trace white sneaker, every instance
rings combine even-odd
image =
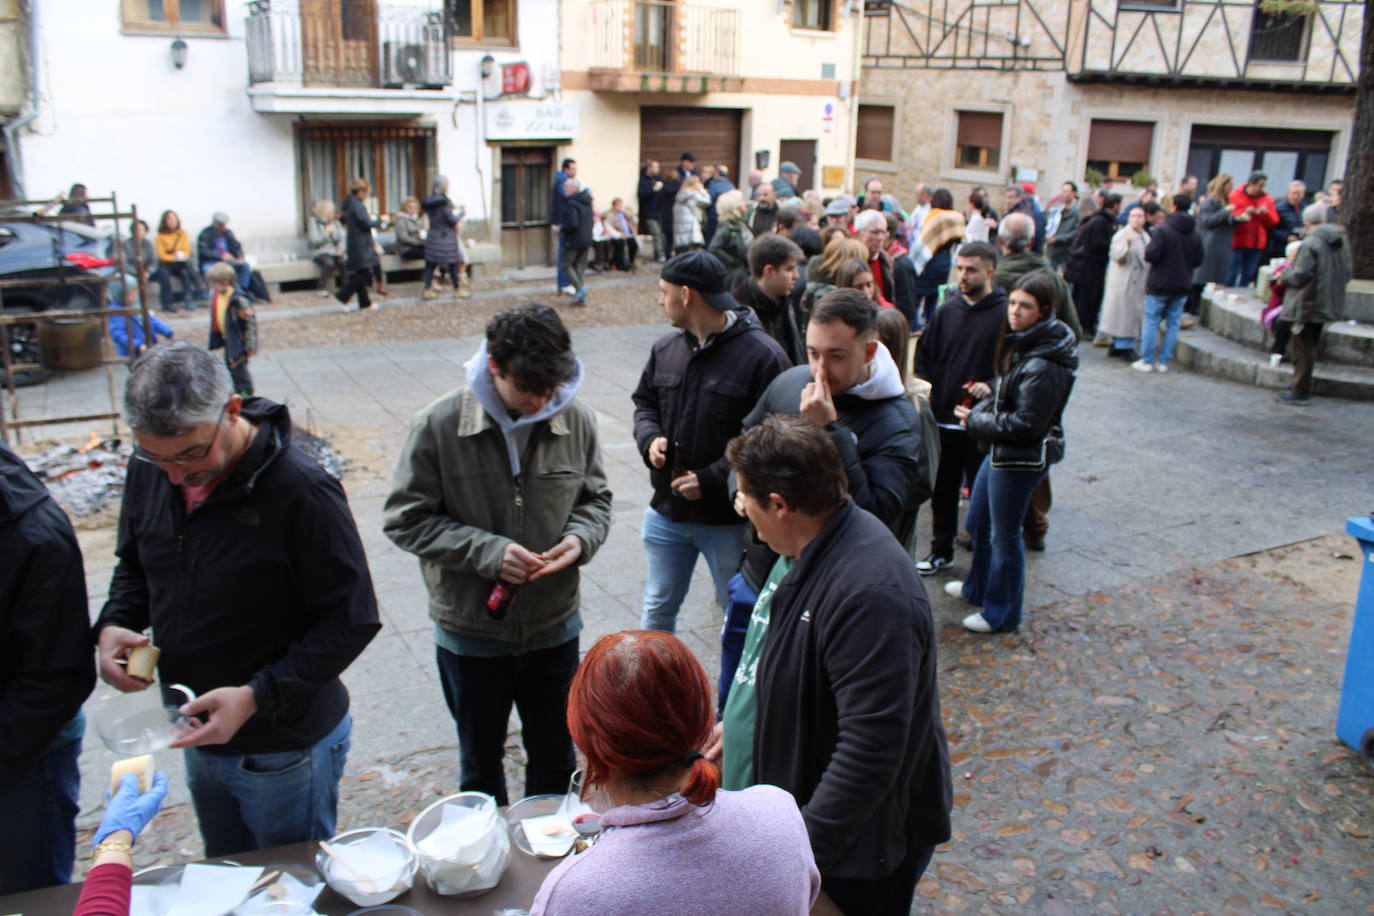
[[[1276,353],[1271,353],[1269,356],[1269,366],[1272,368],[1278,368],[1282,361],[1284,355]]]
[[[1153,365],[1141,359],[1130,364],[1130,368],[1142,372],[1150,372],[1155,371]]]
[[[979,611],[966,616],[961,623],[969,631],[980,633],[989,633],[993,632],[992,628]]]
[[[1158,373],[1163,374],[1167,373],[1169,370],[1167,364],[1160,364],[1155,367],[1155,371]]]
[[[577,294],[577,288],[570,284],[561,287],[560,292],[566,295],[573,296]]]
[[[946,583],[943,587],[946,594],[959,599],[963,600],[963,581],[954,580]]]

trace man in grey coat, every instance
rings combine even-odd
[[[1280,321],[1291,323],[1290,354],[1294,369],[1293,385],[1278,396],[1280,402],[1296,406],[1306,406],[1310,402],[1315,364],[1325,324],[1343,318],[1345,302],[1345,291],[1351,275],[1351,259],[1344,227],[1326,222],[1328,210],[1325,204],[1315,203],[1303,209],[1304,237],[1296,258],[1282,275],[1286,290]]]
[[[584,373],[557,312],[545,305],[523,305],[498,314],[487,323],[486,339],[468,363],[466,384],[427,406],[412,423],[384,510],[383,530],[399,547],[418,556],[428,592],[441,685],[459,734],[460,788],[485,792],[508,804],[503,758],[511,707],[519,709],[527,761],[525,795],[566,793],[575,762],[565,718],[566,691],[579,661],[579,569],[607,538],[612,498],[602,466],[595,413],[575,399]]]

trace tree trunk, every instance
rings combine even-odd
[[[1347,174],[1340,210],[1341,220],[1345,223],[1352,246],[1353,274],[1355,278],[1374,279],[1374,2],[1366,2],[1365,6],[1354,124],[1346,170]]]

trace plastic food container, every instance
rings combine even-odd
[[[409,890],[413,884],[417,863],[416,853],[405,835],[387,828],[362,828],[341,833],[328,842],[335,854],[331,856],[321,849],[316,854],[316,867],[332,889],[359,907],[370,907],[387,903]]]
[[[514,803],[507,809],[506,816],[510,831],[510,838],[515,847],[525,854],[542,859],[561,858],[571,852],[575,838],[571,825],[567,825],[566,842],[539,849],[532,847],[524,822],[531,819],[544,819],[559,815],[567,796],[550,794],[531,796]]]
[[[93,715],[97,732],[106,747],[122,757],[138,756],[165,749],[183,733],[194,725],[193,721],[182,716],[178,710],[180,706],[195,699],[195,693],[183,685],[154,685],[142,691],[109,695],[97,701]]]
[[[408,837],[416,852],[420,868],[429,886],[436,894],[460,897],[476,896],[490,890],[500,883],[510,863],[510,839],[494,797],[480,792],[461,792],[435,802],[414,819],[409,829]]]

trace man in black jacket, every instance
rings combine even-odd
[[[741,667],[754,677],[732,688],[721,732],[728,773],[749,783],[778,785],[792,793],[800,806],[826,893],[843,912],[880,916],[908,914],[917,883],[938,844],[950,838],[951,782],[936,679],[936,644],[927,596],[903,548],[883,523],[845,496],[845,472],[831,436],[813,422],[797,417],[772,416],[729,444],[727,456],[738,477],[743,508],[761,539],[781,556],[750,627]]]
[[[290,442],[291,423],[285,406],[232,393],[228,370],[206,350],[174,340],[151,349],[135,366],[126,385],[123,410],[136,444],[125,489],[116,545],[117,563],[107,601],[95,626],[101,677],[125,693],[145,689],[149,683],[129,677],[120,664],[132,648],[150,642],[143,632],[152,626],[160,650],[159,681],[188,685],[198,696],[181,711],[201,720],[171,746],[186,748],[187,779],[208,857],[330,837],[335,831],[338,785],[349,747],[348,692],[338,678],[381,627],[364,552],[341,485]]]
[[[930,403],[940,430],[940,462],[931,499],[932,539],[930,554],[915,565],[920,575],[930,575],[952,564],[954,542],[958,528],[959,495],[965,480],[972,481],[984,458],[976,442],[954,416],[953,409],[970,391],[965,386],[973,382],[980,397],[990,392],[988,383],[995,375],[996,350],[1007,319],[1007,294],[990,283],[998,255],[988,243],[970,242],[962,247],[955,262],[960,286],[934,312],[917,349],[913,374],[932,383]]]
[[[70,881],[74,857],[76,816],[79,806],[79,759],[84,723],[81,707],[96,682],[90,651],[87,599],[81,553],[70,522],[39,480],[9,448],[0,442],[0,607],[0,795],[0,813],[9,827],[0,838],[0,894],[11,894]]]
[[[1174,354],[1183,309],[1191,289],[1193,272],[1202,262],[1204,255],[1202,243],[1196,232],[1196,222],[1189,212],[1193,201],[1188,195],[1180,194],[1173,198],[1174,210],[1154,232],[1145,251],[1145,259],[1151,266],[1147,275],[1140,359],[1131,364],[1132,368],[1144,372],[1166,372]],[[1161,319],[1165,324],[1163,343],[1159,350],[1156,365],[1156,347]]]
[[[801,362],[804,354],[804,343],[791,293],[796,284],[798,268],[803,256],[799,247],[788,239],[773,233],[767,233],[756,238],[750,245],[748,259],[751,277],[733,289],[732,296],[742,305],[751,308],[765,329],[781,346],[792,362]]]
[[[660,263],[666,260],[665,256],[662,203],[661,192],[664,186],[660,164],[654,160],[649,160],[645,164],[638,183],[637,194],[639,210],[639,217],[643,224],[642,229],[653,238],[654,245],[654,259]],[[671,221],[671,210],[667,216]]]
[[[563,212],[561,228],[561,268],[567,283],[564,292],[571,290],[572,300],[570,304],[576,306],[586,306],[585,274],[593,242],[594,219],[590,189],[583,189],[575,178],[570,178],[565,182]]]
[[[1121,195],[1110,193],[1103,196],[1104,205],[1081,224],[1071,244],[1063,275],[1070,286],[1070,290],[1085,336],[1089,338],[1095,337],[1104,289],[1111,239],[1116,230],[1115,220],[1121,204]]]
[[[642,538],[648,561],[642,620],[643,628],[673,631],[678,612],[687,593],[698,554],[705,555],[721,608],[725,608],[728,581],[737,568],[747,540],[746,528],[734,511],[728,494],[725,446],[772,379],[791,364],[780,346],[763,328],[752,311],[743,307],[725,290],[725,267],[709,252],[695,251],[679,254],[662,268],[659,301],[675,331],[656,341],[633,396],[634,434],[638,450],[649,470],[654,493],[645,514]]]

